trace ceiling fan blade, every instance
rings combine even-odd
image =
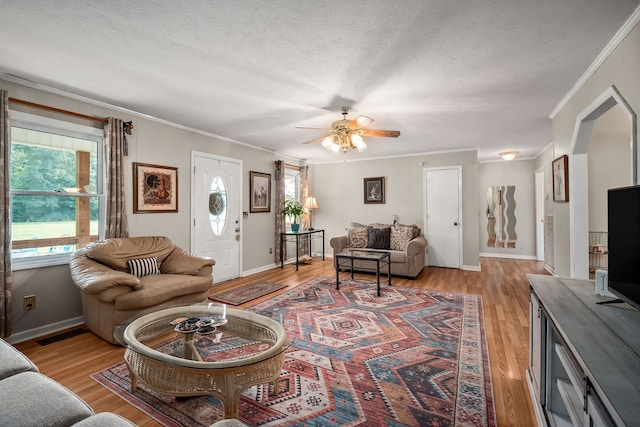
[[[392,130],[384,130],[368,129],[365,129],[361,130],[363,136],[378,137],[397,137],[400,135],[400,131]]]
[[[323,136],[316,138],[313,139],[302,143],[303,144],[309,144],[321,141],[329,135],[323,135]]]
[[[319,128],[305,127],[294,127],[297,129],[314,130],[326,131],[329,132],[333,130],[331,129]]]
[[[361,115],[356,118],[352,120],[346,125],[348,128],[355,129],[359,129],[368,125],[374,121],[375,120],[370,117]]]

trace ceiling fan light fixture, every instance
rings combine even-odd
[[[366,143],[363,140],[361,136],[353,132],[350,136],[350,140],[352,145],[360,152],[364,151],[367,147]]]
[[[345,153],[352,149],[356,149],[361,152],[367,149],[367,144],[363,141],[363,136],[382,137],[399,137],[400,131],[385,130],[377,129],[361,129],[374,121],[371,117],[365,116],[358,116],[357,118],[350,120],[346,117],[351,107],[342,107],[343,119],[332,122],[330,129],[303,127],[301,129],[330,131],[330,135],[322,136],[305,142],[302,144],[309,144],[321,141],[321,146],[325,149],[337,153],[341,151]]]
[[[518,151],[505,151],[507,152],[503,152],[499,153],[499,154],[504,161],[509,161],[514,160],[516,156],[518,153]]]
[[[337,153],[339,152],[341,148],[340,144],[333,142],[330,147],[330,150],[335,153]]]
[[[334,136],[332,135],[330,135],[328,136],[322,140],[321,146],[326,149],[331,151],[332,145],[334,145]]]

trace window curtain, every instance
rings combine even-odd
[[[120,119],[109,117],[105,126],[105,135],[107,152],[105,169],[107,174],[106,180],[107,186],[107,196],[106,200],[107,206],[105,233],[105,238],[128,237],[128,226],[125,205],[124,170],[125,164],[124,159],[127,140],[124,134],[124,122]]]
[[[11,335],[12,331],[11,311],[13,280],[11,265],[11,236],[9,167],[10,149],[10,136],[8,98],[8,92],[0,89],[0,170],[2,174],[0,178],[1,210],[2,221],[0,225],[0,233],[3,243],[0,253],[0,269],[1,273],[0,296],[0,337],[7,338]]]
[[[275,264],[280,263],[281,256],[286,260],[286,245],[284,245],[283,250],[284,253],[281,253],[281,232],[285,231],[285,217],[283,213],[285,198],[285,166],[284,161],[278,160],[274,162],[275,164],[275,198],[274,202],[275,218],[275,248],[274,252],[275,256]]]
[[[300,182],[300,201],[303,206],[309,194],[308,187],[308,166],[304,166],[300,168],[300,174],[299,178]],[[304,235],[300,237],[298,250],[300,255],[306,255],[311,256],[309,249],[309,235]],[[301,221],[302,222],[301,226],[303,230],[307,230],[309,226],[309,217],[308,213],[305,208],[306,214],[302,216]]]

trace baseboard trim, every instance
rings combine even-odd
[[[80,316],[77,317],[46,325],[36,328],[12,334],[7,341],[12,344],[15,344],[33,339],[57,332],[84,324],[84,318]]]
[[[461,270],[467,271],[471,271],[480,272],[481,270],[481,266],[479,265],[476,266],[472,265],[463,265],[461,268]]]
[[[244,277],[252,275],[266,271],[274,268],[279,266],[279,263],[272,263],[274,264],[267,265],[253,269],[244,271],[242,273],[242,277]]]
[[[506,254],[500,253],[480,253],[480,257],[499,258],[515,259],[532,260],[537,260],[537,257],[532,255]]]

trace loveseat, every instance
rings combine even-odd
[[[427,249],[427,240],[421,233],[420,228],[415,225],[385,224],[378,223],[366,225],[358,223],[351,223],[345,235],[337,236],[330,239],[330,244],[333,250],[334,257],[341,252],[348,249],[364,249],[378,251],[386,251],[390,253],[392,275],[408,277],[413,279],[417,277],[426,265]],[[371,272],[374,265],[370,262],[355,260],[354,265],[354,271],[366,271]],[[342,269],[350,270],[348,266]]]
[[[163,236],[146,236],[148,237],[114,238],[92,243],[74,252],[69,260],[72,279],[80,290],[85,326],[94,333],[109,342],[119,344],[118,340],[114,335],[118,328],[143,314],[170,307],[207,301],[209,290],[212,284],[213,259],[190,255]]]
[[[131,422],[115,414],[106,412],[97,414],[79,397],[65,387],[39,372],[38,368],[22,353],[0,338],[0,426],[32,426],[36,427],[45,426],[75,426],[79,427],[118,426],[135,426]]]

